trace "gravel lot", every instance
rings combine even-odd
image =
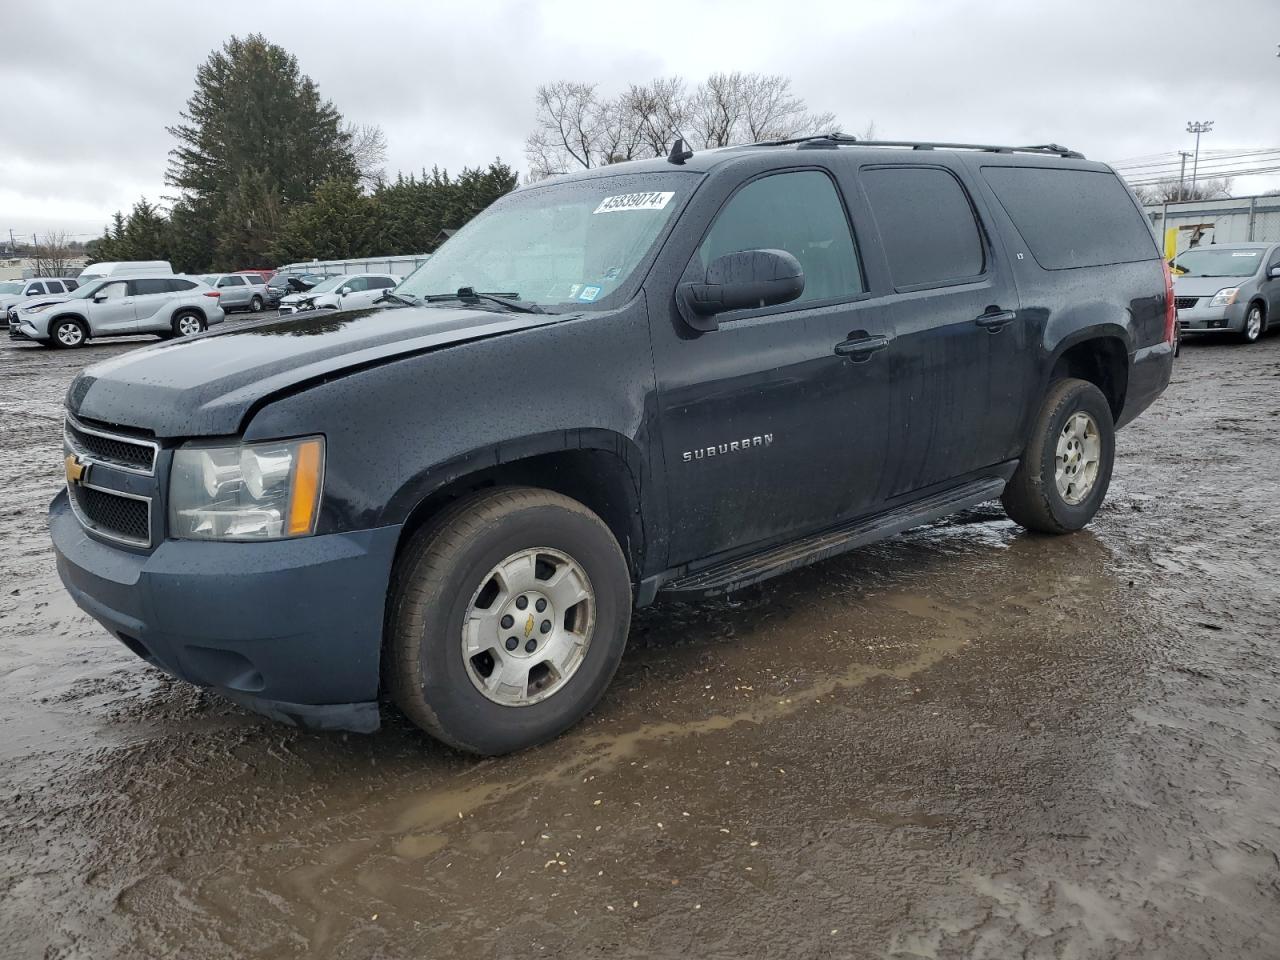
[[[311,734],[279,726],[162,675],[135,658],[72,605],[57,581],[42,512],[60,483],[60,400],[78,366],[138,346],[138,342],[59,352],[0,342],[0,480],[9,492],[0,520],[0,957],[45,957],[657,957],[1275,958],[1280,955],[1280,491],[1280,335],[1249,348],[1214,341],[1187,345],[1166,396],[1121,436],[1111,498],[1091,529],[1064,539],[1025,535],[990,506],[772,582],[727,601],[644,611],[613,689],[586,723],[550,745],[482,763],[448,752],[394,717],[376,737]]]

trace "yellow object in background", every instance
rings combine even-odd
[[[1164,236],[1164,252],[1166,261],[1172,261],[1177,253],[1177,228],[1166,228]]]

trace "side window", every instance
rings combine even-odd
[[[163,294],[169,293],[168,285],[168,281],[164,279],[136,279],[131,282],[134,294],[140,296]]]
[[[27,291],[27,296],[38,295],[42,295],[46,293],[44,284],[40,283],[33,283],[28,286]]]
[[[224,276],[218,280],[217,287],[222,288],[238,286],[242,285],[242,278],[235,276]]]
[[[46,281],[45,284],[47,292],[51,294],[59,294],[65,292],[61,282],[53,281]]]
[[[738,191],[721,210],[698,251],[703,270],[721,255],[751,249],[782,249],[796,256],[804,271],[805,285],[798,302],[846,298],[864,292],[861,271],[844,207],[830,177],[814,170],[769,175],[750,183]]]
[[[396,286],[396,282],[393,278],[387,277],[374,277],[368,279],[368,285],[369,289],[388,289]]]
[[[984,272],[985,259],[983,243],[970,201],[959,181],[948,171],[927,167],[864,168],[861,178],[877,224],[894,285],[898,288],[934,285],[975,278]]]
[[[128,293],[128,284],[123,281],[116,281],[105,285],[99,288],[95,295],[95,299],[99,297],[109,300],[119,300],[125,298]]]
[[[361,292],[369,289],[369,280],[365,277],[357,277],[345,282],[342,286],[348,288],[353,292]]]
[[[189,280],[175,278],[165,281],[169,292],[179,293],[188,291],[195,288],[196,284]]]
[[[67,292],[75,291],[80,286],[76,280],[67,280],[64,281]]]

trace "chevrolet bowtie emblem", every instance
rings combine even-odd
[[[82,463],[76,455],[72,454],[68,454],[65,458],[65,471],[66,479],[69,484],[82,483],[87,478],[88,470],[88,466]]]
[[[524,630],[524,635],[527,639],[532,634],[535,624],[535,619],[531,613],[528,617]]]

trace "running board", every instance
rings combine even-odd
[[[956,512],[999,497],[1006,483],[1004,478],[986,477],[933,495],[878,515],[838,526],[746,556],[735,558],[663,583],[659,588],[659,595],[689,599],[726,594],[798,568],[895,535],[914,527],[929,523]]]

